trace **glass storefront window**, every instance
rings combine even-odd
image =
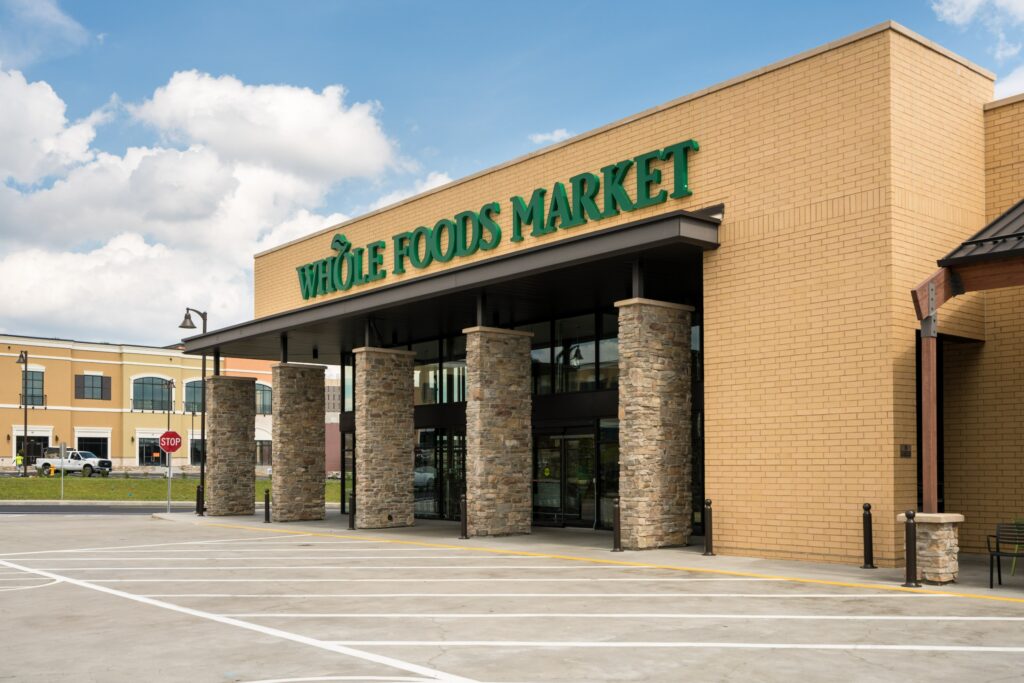
[[[186,382],[185,403],[184,407],[186,412],[197,413],[202,411],[203,407],[203,381],[200,380]]]
[[[167,411],[171,410],[171,386],[169,381],[159,377],[145,377],[133,380],[133,410]]]
[[[140,438],[137,440],[138,446],[138,466],[158,466],[167,467],[166,454],[159,448],[159,438]]]
[[[344,364],[342,368],[342,375],[341,379],[342,383],[343,402],[342,409],[345,413],[354,411],[354,383],[355,379],[353,358],[351,354],[346,354]]]
[[[593,315],[585,315],[556,321],[555,328],[554,360],[556,371],[556,393],[595,390],[597,383],[595,328],[595,319]]]
[[[202,459],[203,439],[190,439],[190,464],[194,466],[200,466]]]
[[[272,402],[273,392],[272,387],[262,384],[256,383],[256,413],[259,415],[270,415],[272,412]]]
[[[611,528],[613,523],[614,501],[618,495],[619,463],[619,423],[617,419],[602,419],[599,423],[599,434],[600,480],[599,485],[601,520],[601,525],[606,528]]]
[[[23,381],[22,385],[24,388],[23,405],[36,406],[44,405],[44,372],[28,370],[30,371],[23,371]]]
[[[438,480],[438,469],[436,435],[435,429],[422,429],[417,431],[417,437],[414,449],[414,506],[415,514],[424,515],[435,515],[439,513]]]
[[[550,322],[543,322],[520,326],[514,329],[533,333],[531,359],[533,382],[533,394],[552,394],[552,356]]]
[[[414,387],[414,405],[429,405],[438,403],[439,347],[439,339],[412,345],[412,349],[416,354],[415,358],[413,383]]]
[[[272,466],[272,441],[268,440],[255,440],[255,466]]]
[[[599,343],[599,389],[614,389],[618,387],[619,372],[618,365],[619,356],[618,352],[617,325],[617,316],[613,314],[601,314],[601,339]]]
[[[466,339],[465,335],[461,335],[445,341],[445,359],[441,368],[441,403],[452,403],[465,402],[466,368]]]

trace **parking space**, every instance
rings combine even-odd
[[[1024,603],[961,597],[947,591],[895,591],[892,583],[862,584],[689,570],[664,563],[665,553],[620,555],[548,543],[538,552],[525,541],[438,541],[410,530],[382,533],[338,531],[322,525],[195,524],[122,517],[58,520],[33,516],[0,518],[0,608],[23,638],[14,678],[60,680],[162,680],[229,681],[306,680],[583,681],[677,681],[693,675],[702,680],[893,680],[918,678],[925,672],[984,680],[1016,677],[1024,651]],[[84,636],[68,640],[54,636],[69,629]]]

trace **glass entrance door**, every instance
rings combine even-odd
[[[593,433],[576,430],[564,430],[560,433],[535,433],[535,452],[533,502],[535,523],[595,527],[597,511],[595,437]]]
[[[438,439],[441,469],[441,480],[442,518],[450,520],[460,520],[460,499],[465,489],[465,433],[445,429],[440,431]]]
[[[565,483],[564,514],[566,524],[593,527],[596,517],[595,441],[593,433],[587,434],[567,434],[562,438],[563,448]]]
[[[465,436],[463,432],[445,428],[418,429],[414,458],[414,480],[415,514],[422,517],[456,520],[460,518],[460,497],[464,490],[465,454]]]

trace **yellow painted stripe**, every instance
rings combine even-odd
[[[293,535],[311,536],[424,547],[474,551],[503,555],[544,558],[586,563],[698,573],[738,577],[768,579],[797,583],[838,587],[938,595],[971,599],[1024,604],[1024,598],[944,591],[921,588],[909,588],[884,584],[869,584],[737,571],[593,558],[530,551],[501,549],[364,536],[282,529],[229,524],[192,521],[194,525]]]

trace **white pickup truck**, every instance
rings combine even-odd
[[[48,474],[52,471],[56,473],[62,470],[67,474],[78,472],[86,477],[90,477],[97,473],[104,477],[108,476],[112,469],[112,462],[108,459],[101,459],[89,451],[67,450],[62,461],[59,448],[47,448],[44,457],[36,459],[35,465],[42,476]]]

